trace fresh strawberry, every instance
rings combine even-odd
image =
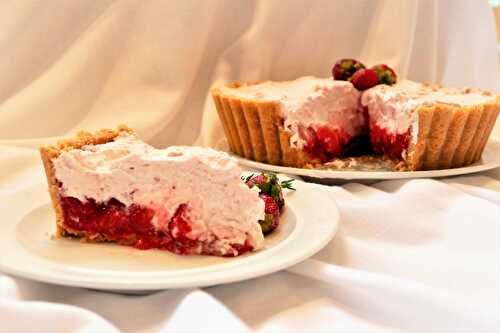
[[[262,175],[258,175],[253,178],[254,183],[258,185],[262,185],[267,182],[269,181],[265,174],[260,174]]]
[[[259,197],[264,201],[265,205],[265,216],[264,220],[260,220],[259,223],[261,227],[264,234],[267,234],[276,229],[279,223],[280,210],[276,202],[273,197],[266,194],[260,194]]]
[[[264,174],[262,174],[254,177],[247,181],[246,184],[250,187],[254,186],[255,185],[264,185],[268,180]]]
[[[255,176],[253,174],[243,179],[247,185],[251,188],[256,185],[259,189],[261,194],[266,194],[272,196],[278,205],[280,209],[284,206],[284,200],[282,192],[283,188],[294,190],[291,183],[293,180],[286,181],[280,182],[277,176],[273,173],[262,173],[262,174]]]
[[[377,74],[379,81],[380,84],[384,84],[391,85],[397,82],[397,76],[394,70],[388,66],[384,64],[379,64],[374,66],[373,66],[369,69],[372,69]]]
[[[265,213],[268,214],[274,214],[278,213],[279,215],[279,208],[276,202],[273,198],[272,196],[265,194],[260,194],[259,197],[264,201],[265,205]]]
[[[272,214],[265,214],[265,216],[264,220],[260,220],[258,221],[264,235],[266,235],[270,233],[277,228],[277,227],[279,223],[279,217],[277,218]]]
[[[350,80],[355,87],[359,90],[366,90],[379,84],[379,79],[376,72],[372,69],[362,69],[358,71],[351,77],[351,79]]]
[[[363,69],[366,67],[362,63],[354,59],[342,59],[337,61],[332,69],[332,75],[335,80],[349,80],[359,69]]]
[[[278,225],[279,221],[280,212],[283,208],[285,203],[283,195],[283,188],[295,190],[292,186],[293,179],[280,182],[275,173],[262,173],[258,175],[252,174],[246,177],[242,177],[242,179],[249,188],[258,187],[259,191],[259,197],[265,202],[265,219],[260,221],[259,222],[265,235],[275,229]]]

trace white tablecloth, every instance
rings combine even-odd
[[[92,332],[122,330],[128,332],[298,332],[500,332],[500,170],[478,175],[437,180],[383,181],[370,186],[352,183],[339,187],[319,186],[338,204],[341,214],[340,228],[334,240],[323,250],[312,258],[286,271],[244,282],[195,290],[166,291],[144,296],[129,296],[51,285],[4,276],[0,277],[0,322],[5,332]]]
[[[333,61],[340,57],[357,57],[369,64],[382,62],[394,65],[401,77],[457,85],[467,85],[499,90],[495,28],[492,13],[485,0],[399,1],[384,0],[334,1],[147,1],[26,1],[0,2],[0,199],[45,180],[35,147],[79,129],[95,129],[123,122],[137,129],[141,137],[158,146],[195,143],[213,145],[223,135],[207,91],[212,84],[238,79],[289,79],[308,74],[327,76]],[[321,187],[339,206],[341,214],[340,230],[334,240],[316,256],[286,271],[240,283],[195,290],[165,291],[145,296],[129,296],[44,284],[0,274],[0,332],[244,332],[248,331],[267,332],[500,332],[500,169],[481,174],[437,180],[384,181],[367,185],[351,183],[338,187]],[[500,129],[497,125],[494,135],[500,140]]]

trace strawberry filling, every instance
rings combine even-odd
[[[316,129],[310,127],[303,129],[304,128],[299,129],[299,134],[305,141],[305,151],[309,153],[312,157],[317,158],[322,162],[326,162],[334,158],[343,156],[345,148],[351,140],[351,136],[342,129],[339,129],[323,126]]]
[[[391,133],[387,131],[387,129],[379,127],[375,122],[370,122],[370,137],[372,148],[374,152],[379,154],[383,154],[391,158],[398,159],[402,158],[403,151],[407,149],[409,145],[410,139],[410,129],[405,133],[401,134]]]
[[[189,238],[188,234],[191,230],[191,223],[186,217],[187,204],[181,204],[169,222],[167,230],[157,230],[152,223],[155,211],[147,207],[136,205],[126,206],[115,198],[103,203],[97,203],[94,199],[89,199],[84,202],[72,197],[61,196],[61,203],[64,219],[64,226],[75,232],[85,232],[87,237],[91,239],[100,235],[111,241],[126,245],[130,245],[140,249],[150,249],[155,248],[172,252],[178,254],[212,254],[233,256],[232,254],[218,253],[212,244]],[[253,250],[253,246],[247,241],[243,244],[231,244],[232,248],[240,254]]]

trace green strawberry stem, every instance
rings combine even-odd
[[[281,185],[282,188],[284,188],[295,191],[296,190],[293,186],[292,181],[293,183],[294,179],[290,179],[288,180],[282,181],[280,185]]]
[[[253,173],[248,176],[246,178],[245,176],[241,176],[241,178],[245,183],[248,182],[252,177],[253,179],[254,174]]]

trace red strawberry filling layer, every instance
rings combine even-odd
[[[372,148],[374,152],[379,154],[383,154],[391,158],[398,159],[402,158],[403,151],[407,149],[409,145],[410,139],[410,129],[405,133],[401,134],[391,133],[387,131],[387,129],[379,127],[375,122],[370,122],[370,137]]]
[[[302,139],[305,140],[305,151],[309,153],[312,157],[320,159],[322,162],[326,162],[336,157],[342,157],[344,153],[345,148],[351,140],[351,136],[342,129],[337,129],[325,126],[323,126],[316,129],[309,127],[305,129],[300,129],[299,133]]]
[[[116,242],[120,244],[133,246],[139,249],[148,249],[155,248],[172,252],[178,254],[211,254],[232,256],[233,254],[220,253],[212,244],[189,238],[188,235],[191,230],[191,223],[186,217],[187,204],[181,204],[169,222],[166,230],[157,230],[152,223],[155,211],[147,207],[136,205],[126,206],[115,198],[103,203],[96,203],[92,198],[83,202],[76,198],[61,196],[61,203],[64,219],[64,226],[74,232],[85,232],[88,239],[104,236],[106,240]],[[253,246],[247,241],[243,244],[231,244],[232,248],[237,251],[237,255],[253,250]]]

